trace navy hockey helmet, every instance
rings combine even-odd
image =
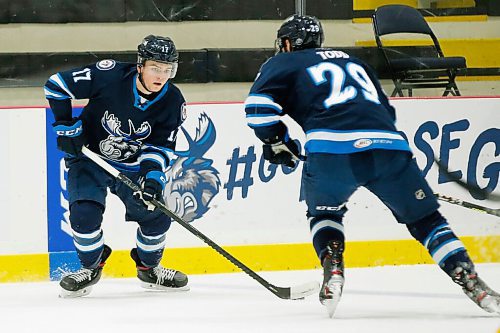
[[[172,66],[172,70],[170,78],[175,77],[177,71],[178,63],[179,56],[173,41],[169,38],[160,36],[150,35],[145,37],[142,42],[138,46],[138,58],[137,63],[142,66],[147,60],[151,60],[171,64]]]
[[[320,48],[324,40],[324,34],[323,29],[319,20],[312,16],[303,16],[295,14],[286,19],[278,30],[277,34],[276,47],[278,52],[284,52],[284,40],[287,39],[290,41],[292,47],[292,51],[300,50],[310,48]]]

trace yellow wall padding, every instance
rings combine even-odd
[[[230,253],[254,271],[266,271],[316,269],[321,267],[311,243],[302,244],[284,244],[233,246],[223,247]],[[367,267],[389,265],[402,265],[425,264],[433,263],[432,259],[425,248],[415,240],[382,240],[378,241],[359,241],[347,242],[345,253],[345,267]],[[220,273],[237,272],[241,271],[212,249],[208,247],[201,248],[188,248],[166,249],[162,264],[166,267],[177,269],[189,274]],[[460,237],[474,261],[478,263],[489,262],[500,262],[500,235],[492,236]],[[104,272],[105,276],[120,277],[128,277],[135,276],[135,268],[129,256],[127,251],[115,251],[106,264]]]
[[[433,0],[435,1],[431,1],[431,8],[460,8],[475,7],[476,5],[475,1],[473,0]]]
[[[424,17],[427,22],[484,22],[488,20],[488,16],[480,14],[481,15],[460,15],[438,16],[428,16]],[[372,17],[360,17],[358,18],[353,18],[352,21],[353,23],[368,24],[372,23]]]
[[[49,272],[49,254],[30,254],[28,255],[8,255],[0,256],[0,282],[27,282],[48,280]]]
[[[356,10],[372,10],[383,5],[396,4],[407,5],[416,8],[418,4],[418,0],[405,0],[401,1],[391,0],[353,0],[353,9]]]
[[[321,267],[311,243],[301,243],[299,244],[277,244],[234,246],[228,246],[223,248],[254,271],[264,271],[318,269]],[[429,264],[434,262],[423,246],[414,240],[378,240],[376,241],[354,241],[346,243],[345,258],[345,267],[365,267],[389,265],[400,265]],[[162,263],[165,267],[177,269],[189,274],[220,273],[239,272],[241,271],[210,247],[199,247],[197,248],[180,248],[166,249]],[[49,281],[49,263],[47,254],[35,254],[33,255],[12,255],[0,256],[0,282],[43,281]],[[460,237],[467,249],[471,257],[476,263],[493,262],[500,262],[500,234],[490,236],[476,236]],[[129,250],[116,250],[108,259],[104,268],[104,275],[110,277],[132,277],[136,275],[135,264],[129,256]]]

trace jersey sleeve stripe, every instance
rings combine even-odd
[[[52,99],[61,100],[70,99],[70,96],[63,94],[59,92],[54,91],[45,86],[44,89],[45,95],[47,99]]]
[[[167,147],[159,146],[155,146],[147,144],[146,143],[144,149],[143,147],[144,152],[143,154],[146,152],[155,152],[160,155],[164,156],[165,160],[167,161],[171,161],[177,157],[177,156],[174,150]],[[168,141],[170,143],[175,145],[175,142]]]
[[[50,82],[59,87],[63,90],[73,99],[75,99],[75,97],[71,92],[62,78],[58,72],[57,74],[53,74],[49,79]]]
[[[245,101],[245,109],[255,107],[259,108],[260,107],[270,108],[271,109],[277,111],[278,114],[281,114],[283,112],[282,108],[279,104],[274,102],[274,100],[270,97],[265,95],[257,94],[250,94]]]
[[[141,162],[147,160],[153,161],[157,163],[161,166],[162,170],[164,170],[168,167],[167,162],[163,154],[156,152],[145,152],[140,155],[137,162]]]
[[[248,126],[253,127],[268,126],[276,123],[280,121],[280,116],[272,115],[264,115],[258,114],[260,115],[247,115],[247,122]]]
[[[281,121],[273,121],[271,122],[259,124],[248,124],[249,127],[253,128],[264,127],[274,125],[280,122]]]

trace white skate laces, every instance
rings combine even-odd
[[[171,269],[167,269],[159,265],[153,268],[154,275],[155,274],[157,279],[156,283],[162,286],[165,280],[169,281],[173,281],[176,273],[176,270]]]
[[[82,282],[86,280],[91,280],[93,271],[90,269],[85,268],[81,268],[81,269],[73,274],[69,275],[69,279],[70,278],[74,280],[78,283]]]

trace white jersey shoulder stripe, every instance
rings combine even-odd
[[[49,80],[58,86],[62,89],[73,99],[75,99],[75,97],[71,92],[62,78],[59,74],[58,72],[57,74],[53,74],[49,79]]]

